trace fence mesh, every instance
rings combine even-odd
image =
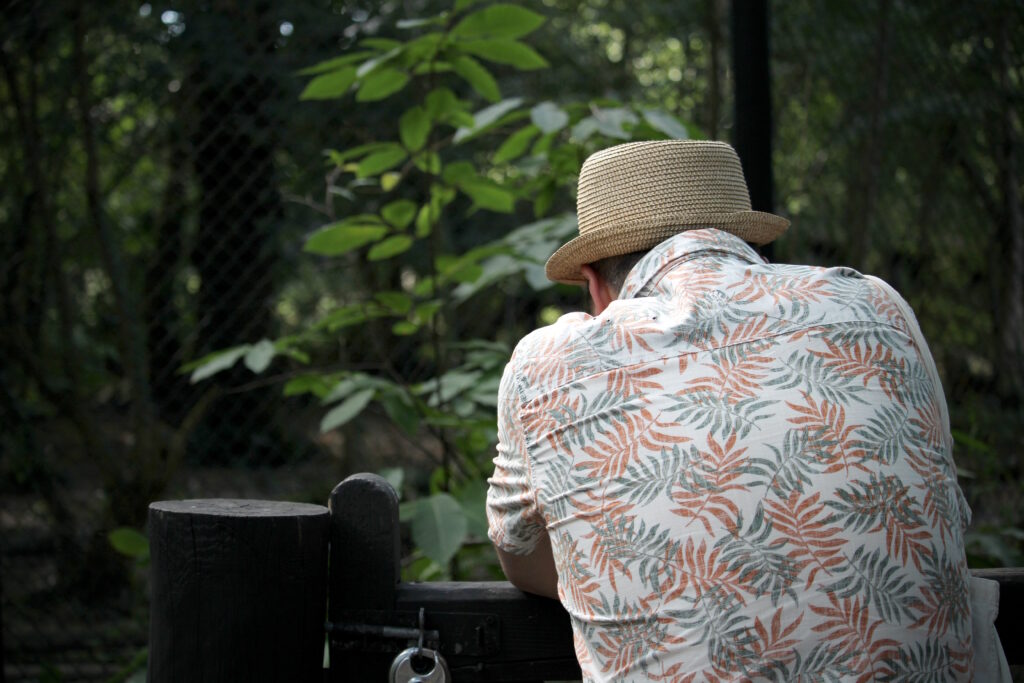
[[[407,462],[414,449],[372,412],[358,429],[319,435],[320,406],[306,399],[281,397],[286,368],[267,381],[240,367],[193,385],[180,367],[210,351],[287,333],[356,292],[391,286],[403,273],[354,261],[313,259],[301,251],[303,236],[326,220],[324,147],[344,148],[372,132],[381,112],[337,102],[300,102],[298,69],[339,54],[367,36],[388,35],[396,19],[437,9],[432,2],[386,3],[289,1],[144,3],[13,0],[0,9],[0,352],[0,536],[4,672],[7,681],[122,680],[136,670],[146,639],[145,568],[113,551],[107,533],[117,527],[142,527],[147,501],[163,497],[259,496],[321,501],[345,473]],[[1001,530],[1021,524],[1021,341],[1024,337],[1024,232],[1021,203],[1024,6],[1015,1],[827,3],[805,0],[774,4],[771,26],[777,206],[795,225],[775,249],[775,260],[850,266],[882,275],[908,295],[947,380],[960,462],[988,557],[1016,559]],[[721,0],[647,3],[643,13],[630,3],[554,0],[537,5],[551,20],[536,42],[553,64],[547,75],[511,81],[511,88],[538,99],[575,95],[639,100],[661,105],[714,137],[728,139],[731,128],[728,4]],[[573,306],[578,293],[562,288],[539,294],[512,282],[496,297],[471,299],[451,313],[448,337],[488,337],[510,342],[555,310]],[[372,323],[349,329],[317,352],[325,367],[394,373],[409,383],[427,378],[439,368],[414,339],[395,339]],[[470,247],[516,224],[518,217],[452,230],[451,248]]]

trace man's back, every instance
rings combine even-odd
[[[689,230],[658,245],[634,267],[619,298],[598,318],[576,313],[523,339],[506,370],[499,399],[500,446],[489,501],[493,541],[505,552],[527,553],[541,533],[550,535],[559,581],[559,596],[570,614],[586,680],[889,680],[928,670],[939,680],[968,680],[971,666],[970,625],[962,535],[969,514],[956,483],[949,436],[928,371],[896,303],[880,288],[852,270],[764,264],[738,237],[716,230]]]

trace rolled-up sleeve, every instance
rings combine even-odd
[[[511,554],[526,555],[531,553],[542,534],[546,533],[545,524],[539,512],[534,491],[520,413],[521,402],[517,384],[515,356],[506,367],[500,384],[497,409],[498,442],[493,474],[488,480],[487,509],[489,537],[496,547]]]

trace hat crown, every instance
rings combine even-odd
[[[640,220],[648,226],[673,224],[679,227],[697,226],[704,220],[710,221],[723,214],[751,210],[751,205],[740,161],[732,147],[726,143],[713,141],[667,140],[662,141],[627,143],[596,152],[587,159],[581,170],[578,187],[577,208],[580,235],[593,230],[617,225],[628,226]]]

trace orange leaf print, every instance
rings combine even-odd
[[[642,448],[658,453],[664,447],[689,441],[688,437],[678,435],[672,423],[660,422],[647,408],[633,413],[623,412],[600,427],[600,432],[591,445],[583,446],[582,451],[592,459],[576,462],[574,469],[585,472],[588,477],[599,480],[621,477],[631,463],[636,461]]]
[[[858,424],[847,425],[845,408],[823,399],[819,405],[809,393],[800,391],[807,403],[803,406],[786,401],[786,405],[796,412],[798,416],[789,418],[789,422],[800,426],[808,432],[809,452],[816,449],[820,461],[826,466],[825,473],[831,473],[844,469],[849,474],[851,467],[866,472],[871,471],[862,464],[866,453],[855,445],[858,441],[852,435]]]
[[[894,655],[899,644],[896,640],[875,637],[875,631],[885,622],[881,620],[870,621],[869,607],[859,598],[846,598],[840,601],[833,594],[829,594],[830,606],[810,605],[810,610],[824,618],[821,623],[811,628],[816,632],[825,633],[827,640],[842,647],[845,651],[857,657],[852,665],[854,669],[864,672],[857,680],[865,682],[874,680],[880,671]]]
[[[829,351],[823,351],[811,349],[810,353],[823,359],[826,368],[845,377],[860,377],[865,387],[874,378],[888,399],[897,401],[903,406],[903,400],[899,393],[900,377],[906,370],[905,359],[896,360],[892,348],[881,344],[876,345],[873,350],[858,343],[840,345],[827,338],[823,339]]]
[[[773,529],[781,534],[795,549],[789,553],[789,557],[803,565],[811,565],[805,585],[809,590],[819,570],[831,575],[831,570],[843,564],[844,559],[840,552],[846,540],[834,537],[843,531],[841,525],[835,524],[835,515],[827,512],[824,504],[818,504],[821,493],[816,493],[799,501],[799,492],[794,490],[784,502],[765,501],[766,512],[773,525]]]
[[[673,484],[671,495],[678,507],[672,509],[673,513],[682,517],[700,521],[708,534],[712,534],[712,527],[706,515],[714,517],[727,529],[734,532],[739,510],[729,493],[746,488],[737,481],[745,472],[746,461],[743,457],[746,447],[733,450],[738,437],[734,432],[723,445],[718,443],[713,435],[708,435],[707,442],[710,452],[694,452],[692,459],[695,463],[686,476]]]

